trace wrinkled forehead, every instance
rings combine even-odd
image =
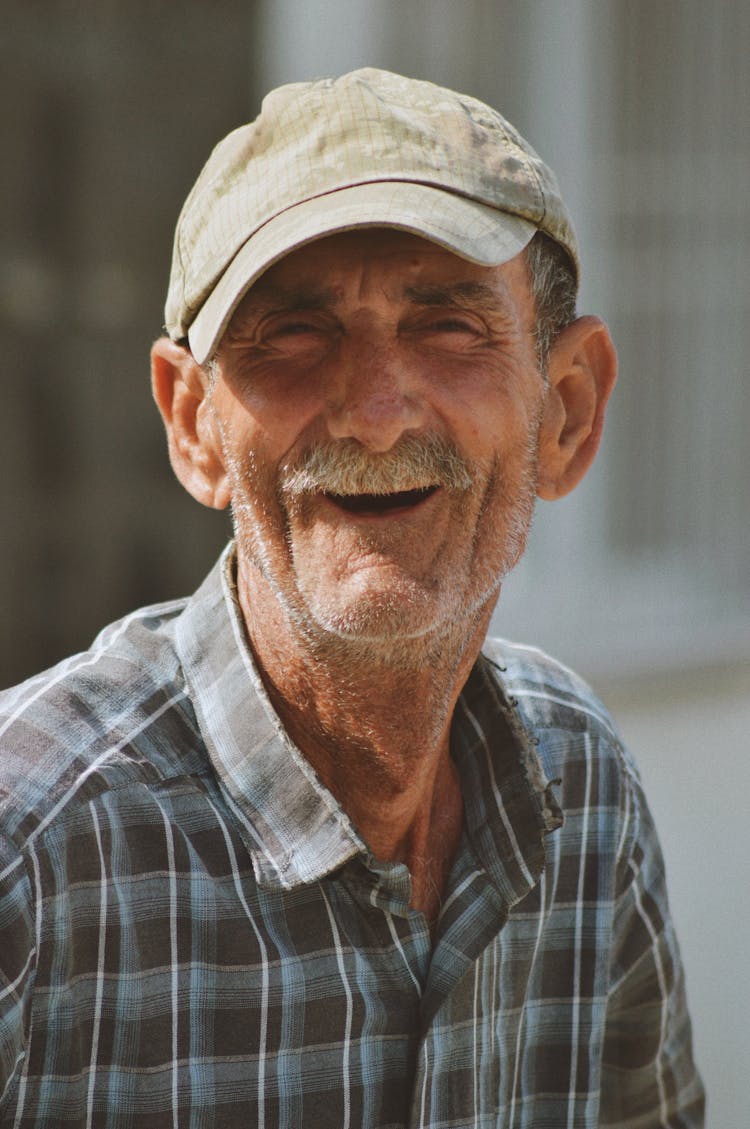
[[[233,313],[227,333],[249,318],[271,309],[336,309],[352,304],[391,303],[397,305],[441,306],[456,305],[495,315],[506,309],[524,307],[530,295],[525,250],[498,267],[478,264],[427,238],[393,228],[381,226],[324,236],[286,254],[268,268],[252,284]]]

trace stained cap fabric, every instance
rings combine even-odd
[[[417,234],[479,265],[498,265],[517,255],[539,229],[564,246],[578,270],[578,253],[574,231],[553,173],[501,114],[475,99],[429,83],[366,67],[337,78],[285,85],[265,97],[258,119],[231,132],[214,149],[184,205],[176,229],[165,322],[170,338],[187,341],[199,364],[211,356],[241,298],[264,270],[294,249],[324,235],[357,228],[389,226]]]

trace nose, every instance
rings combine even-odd
[[[352,438],[374,452],[384,452],[392,448],[405,432],[422,430],[425,426],[428,411],[421,382],[397,346],[379,347],[371,341],[361,341],[344,351],[336,374],[329,389],[327,424],[330,436],[335,439]]]

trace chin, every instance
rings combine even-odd
[[[343,640],[377,642],[390,640],[419,638],[433,631],[443,617],[435,599],[425,598],[424,592],[394,592],[381,591],[348,601],[314,598],[307,601],[309,619],[322,631]]]
[[[488,591],[458,594],[453,586],[444,592],[426,591],[415,584],[399,586],[399,591],[382,591],[345,602],[341,598],[329,600],[315,598],[304,601],[303,623],[299,618],[300,604],[294,618],[321,657],[336,655],[350,660],[367,661],[393,668],[411,669],[429,664],[463,651],[468,640],[475,637],[479,623],[487,623],[497,600],[499,585],[496,581]]]

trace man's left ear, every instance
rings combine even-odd
[[[599,318],[587,315],[577,319],[559,332],[551,348],[548,364],[548,391],[540,432],[538,496],[546,500],[553,500],[564,496],[574,489],[588,471],[598,450],[608,400],[616,379],[617,369],[616,353],[607,327]]]

